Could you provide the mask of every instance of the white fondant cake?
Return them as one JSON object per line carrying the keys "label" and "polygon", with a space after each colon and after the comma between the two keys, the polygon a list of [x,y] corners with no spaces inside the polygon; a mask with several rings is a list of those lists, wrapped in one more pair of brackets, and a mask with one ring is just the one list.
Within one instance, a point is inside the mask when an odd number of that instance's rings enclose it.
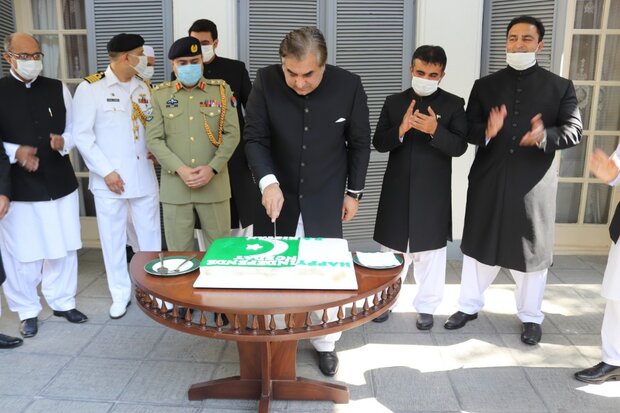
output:
{"label": "white fondant cake", "polygon": [[194,284],[194,288],[277,289],[317,289],[354,290],[358,287],[351,255],[347,241],[343,239],[323,238],[252,237],[248,238],[223,238],[215,240],[206,253],[200,265],[200,274]]}

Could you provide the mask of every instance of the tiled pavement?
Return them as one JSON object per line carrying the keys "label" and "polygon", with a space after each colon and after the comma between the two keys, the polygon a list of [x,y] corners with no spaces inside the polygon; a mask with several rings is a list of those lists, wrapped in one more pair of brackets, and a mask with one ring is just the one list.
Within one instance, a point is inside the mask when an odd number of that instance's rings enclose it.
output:
{"label": "tiled pavement", "polygon": [[[598,294],[606,257],[596,256],[558,256],[549,274],[543,309],[546,315],[542,344],[532,347],[523,345],[519,340],[520,324],[514,315],[513,283],[508,273],[502,272],[487,293],[487,304],[479,318],[458,331],[446,331],[441,325],[455,309],[461,262],[452,260],[448,266],[445,298],[436,315],[435,326],[430,332],[420,332],[414,327],[415,317],[411,304],[416,287],[407,279],[397,306],[389,321],[383,324],[370,323],[344,334],[337,347],[341,363],[340,371],[334,380],[345,384],[350,388],[351,402],[344,406],[328,402],[274,402],[273,412],[551,412],[620,412],[620,381],[598,386],[588,385],[573,380],[572,373],[600,360],[600,328],[605,301]],[[148,318],[133,304],[124,318],[112,321],[107,314],[110,302],[100,252],[96,250],[82,250],[79,256],[78,308],[88,314],[90,322],[76,326],[51,315],[51,310],[44,305],[38,335],[14,350],[0,350],[0,413],[24,412],[85,413],[111,412],[188,413],[256,411],[257,402],[238,400],[187,401],[186,392],[191,383],[238,374],[236,346],[232,343],[192,336],[170,330]],[[298,356],[298,375],[324,380],[316,365],[315,353],[307,342],[302,342]],[[18,336],[18,319],[7,307],[3,298],[0,332]]]}

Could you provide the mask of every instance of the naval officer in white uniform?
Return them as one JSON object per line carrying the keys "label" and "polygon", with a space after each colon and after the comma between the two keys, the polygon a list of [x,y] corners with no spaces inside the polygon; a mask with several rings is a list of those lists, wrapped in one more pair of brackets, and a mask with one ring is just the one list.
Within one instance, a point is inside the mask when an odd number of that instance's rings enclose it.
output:
{"label": "naval officer in white uniform", "polygon": [[147,156],[148,152],[145,142],[145,123],[151,115],[151,98],[150,89],[144,81],[135,75],[143,75],[147,67],[147,58],[143,53],[144,40],[140,35],[123,33],[113,37],[107,44],[110,63],[106,70],[87,77],[77,88],[74,99],[75,114],[74,135],[78,148],[89,169],[89,188],[94,195],[98,225],[109,288],[113,302],[109,311],[110,317],[114,319],[122,317],[131,301],[131,283],[128,272],[125,247],[128,212],[130,208],[140,251],[161,251],[158,186],[153,163]]}

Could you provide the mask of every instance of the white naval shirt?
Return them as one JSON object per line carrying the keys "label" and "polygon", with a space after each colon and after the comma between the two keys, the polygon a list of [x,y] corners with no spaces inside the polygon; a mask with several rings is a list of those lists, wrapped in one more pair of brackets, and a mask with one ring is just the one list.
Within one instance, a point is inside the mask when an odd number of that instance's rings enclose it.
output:
{"label": "white naval shirt", "polygon": [[[97,196],[113,198],[136,198],[158,193],[158,185],[152,161],[148,160],[144,125],[138,120],[132,121],[132,100],[138,105],[146,117],[152,114],[150,88],[141,80],[134,76],[126,85],[122,84],[109,66],[105,72],[105,77],[92,83],[85,81],[78,86],[74,98],[74,119],[73,136],[77,146],[89,169],[89,189]],[[124,183],[125,191],[119,195],[109,190],[103,178],[114,171],[118,172]],[[137,140],[134,134],[134,127],[137,123]]]}

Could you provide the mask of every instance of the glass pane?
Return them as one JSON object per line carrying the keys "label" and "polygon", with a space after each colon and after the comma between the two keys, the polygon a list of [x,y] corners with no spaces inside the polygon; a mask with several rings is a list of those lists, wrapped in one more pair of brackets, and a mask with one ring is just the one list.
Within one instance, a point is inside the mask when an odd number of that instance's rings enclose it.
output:
{"label": "glass pane", "polygon": [[86,35],[67,35],[65,38],[66,51],[65,55],[68,60],[67,63],[68,78],[81,78],[88,75],[88,65],[87,42]]}
{"label": "glass pane", "polygon": [[84,4],[84,0],[63,0],[62,5],[64,29],[86,29],[85,9]]}
{"label": "glass pane", "polygon": [[59,39],[57,35],[37,35],[36,37],[40,43],[42,52],[44,53],[42,74],[47,77],[54,78],[61,78],[60,71],[59,44]]}
{"label": "glass pane", "polygon": [[616,0],[616,1],[611,0],[611,2],[608,20],[607,26],[611,29],[620,29],[620,2]]}
{"label": "glass pane", "polygon": [[620,80],[620,57],[620,35],[607,35],[605,41],[605,47],[604,62],[609,63],[603,65],[602,74],[602,80]]}
{"label": "glass pane", "polygon": [[573,37],[571,57],[569,74],[569,78],[573,80],[594,80],[595,69],[598,40],[598,36],[594,35],[575,35]]}
{"label": "glass pane", "polygon": [[597,125],[596,129],[601,130],[620,130],[620,87],[608,86],[600,87],[599,103],[598,101]]}
{"label": "glass pane", "polygon": [[588,186],[586,204],[586,209],[584,219],[584,223],[593,224],[605,224],[608,222],[609,208],[612,188],[606,184],[589,184]]}
{"label": "glass pane", "polygon": [[574,28],[581,29],[585,29],[600,28],[601,24],[602,7],[605,0],[577,0],[576,4]]}
{"label": "glass pane", "polygon": [[[611,155],[617,148],[619,141],[619,136],[594,136],[593,149],[599,149],[606,153],[607,155]],[[590,177],[594,178],[595,176],[590,172]]]}
{"label": "glass pane", "polygon": [[587,138],[585,135],[581,143],[573,147],[560,151],[561,157],[559,172],[559,177],[583,177],[585,161],[585,153],[587,145]]}
{"label": "glass pane", "polygon": [[575,85],[577,99],[584,130],[589,129],[589,123],[590,119],[592,98],[593,88],[592,86],[579,85]]}
{"label": "glass pane", "polygon": [[556,223],[577,223],[579,210],[580,197],[582,184],[580,183],[559,183],[556,202],[557,205],[556,210]]}
{"label": "glass pane", "polygon": [[57,24],[56,5],[54,0],[31,0],[33,23],[33,28],[43,30],[58,29]]}

